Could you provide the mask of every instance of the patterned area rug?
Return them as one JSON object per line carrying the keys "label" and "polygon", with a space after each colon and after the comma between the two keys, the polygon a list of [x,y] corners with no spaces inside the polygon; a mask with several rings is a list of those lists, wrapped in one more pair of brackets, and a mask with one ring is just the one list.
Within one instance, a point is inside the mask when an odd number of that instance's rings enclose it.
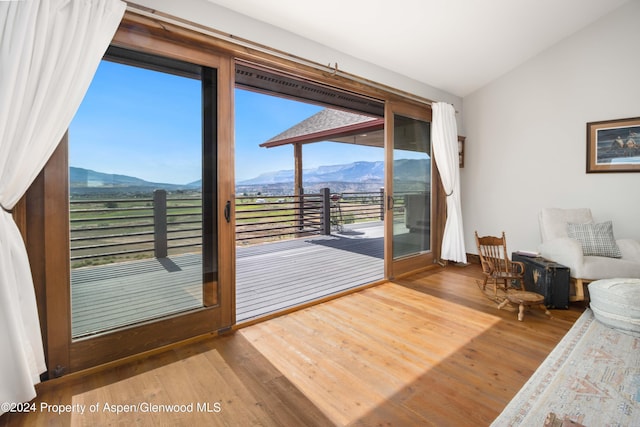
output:
{"label": "patterned area rug", "polygon": [[548,413],[553,412],[561,418],[565,417],[589,427],[604,426],[640,426],[640,338],[618,332],[603,325],[594,318],[591,310],[587,309],[491,426],[543,426]]}

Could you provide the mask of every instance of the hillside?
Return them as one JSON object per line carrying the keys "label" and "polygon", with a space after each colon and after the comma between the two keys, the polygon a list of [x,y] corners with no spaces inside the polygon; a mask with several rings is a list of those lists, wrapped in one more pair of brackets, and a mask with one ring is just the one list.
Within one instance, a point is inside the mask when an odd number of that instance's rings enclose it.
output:
{"label": "hillside", "polygon": [[[332,192],[375,192],[384,186],[384,162],[366,162],[362,161],[347,164],[323,166],[316,168],[303,170],[304,190],[308,193],[313,193],[324,187],[330,188]],[[294,170],[282,170],[262,174],[249,180],[240,181],[236,185],[236,193],[241,194],[261,193],[266,194],[284,194],[293,192],[294,176]],[[402,159],[394,162],[394,166],[396,182],[402,182],[402,188],[397,188],[396,191],[424,191],[425,182],[430,182],[430,165],[428,161],[413,159]]]}
{"label": "hillside", "polygon": [[[311,169],[305,169],[303,173],[305,193],[317,192],[320,188],[327,187],[333,192],[375,192],[384,186],[384,161],[373,162],[360,161],[347,164],[322,166]],[[164,189],[168,191],[201,191],[201,180],[182,185],[152,182],[131,176],[107,173],[76,167],[70,167],[70,190],[72,195],[99,196],[107,196],[137,194],[148,194],[156,189]],[[294,177],[294,170],[282,170],[262,174],[252,179],[236,183],[236,194],[254,194],[259,193],[276,195],[293,193]],[[424,160],[402,159],[394,163],[395,179],[403,183],[403,188],[396,188],[396,191],[422,191],[425,182],[429,182],[430,172],[430,163]]]}
{"label": "hillside", "polygon": [[[303,170],[303,175],[305,183],[333,182],[347,182],[354,183],[372,181],[384,181],[384,164],[382,161],[374,162],[363,162],[365,161],[346,164],[321,166],[317,168]],[[237,185],[242,186],[284,183],[294,183],[294,170],[279,170],[281,171],[268,172],[251,179],[238,182]]]}
{"label": "hillside", "polygon": [[198,190],[200,188],[191,184],[183,185],[151,182],[135,177],[125,175],[105,173],[77,167],[69,167],[70,192],[73,196],[81,194],[88,195],[108,195],[138,193],[149,193],[156,189],[164,189],[168,191],[191,190]]}

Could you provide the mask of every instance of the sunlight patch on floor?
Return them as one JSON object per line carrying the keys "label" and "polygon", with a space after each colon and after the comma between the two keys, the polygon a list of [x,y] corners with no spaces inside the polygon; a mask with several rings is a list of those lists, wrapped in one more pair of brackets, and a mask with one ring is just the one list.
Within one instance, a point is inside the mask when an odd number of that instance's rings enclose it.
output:
{"label": "sunlight patch on floor", "polygon": [[345,425],[361,418],[396,395],[406,392],[418,378],[429,375],[430,371],[502,319],[491,315],[392,283],[387,283],[345,297],[246,328],[240,331],[265,357],[329,417],[338,425]]}

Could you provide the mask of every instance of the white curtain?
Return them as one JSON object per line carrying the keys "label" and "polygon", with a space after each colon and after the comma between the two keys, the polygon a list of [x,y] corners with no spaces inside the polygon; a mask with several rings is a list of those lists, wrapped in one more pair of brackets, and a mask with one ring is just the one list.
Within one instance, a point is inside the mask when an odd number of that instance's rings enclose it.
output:
{"label": "white curtain", "polygon": [[[10,212],[44,166],[68,127],[123,16],[127,4],[117,0],[24,0],[0,2],[0,402],[25,402],[36,396],[34,385],[39,382],[39,374],[46,370],[35,296],[29,263],[24,243]],[[7,411],[3,404],[0,414]]]}
{"label": "white curtain", "polygon": [[438,168],[447,197],[447,215],[441,250],[441,259],[464,263],[467,262],[464,238],[460,191],[460,180],[457,127],[454,107],[450,104],[439,102],[432,104],[432,140],[434,157]]}

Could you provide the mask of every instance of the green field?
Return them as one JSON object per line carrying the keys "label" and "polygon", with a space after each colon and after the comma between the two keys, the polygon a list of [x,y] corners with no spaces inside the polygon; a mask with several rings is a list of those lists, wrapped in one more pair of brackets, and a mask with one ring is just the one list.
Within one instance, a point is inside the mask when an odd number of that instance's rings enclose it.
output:
{"label": "green field", "polygon": [[[154,204],[152,195],[145,197],[128,197],[81,200],[77,197],[73,197],[70,208],[70,225],[72,268],[151,257],[154,257]],[[236,237],[241,244],[249,244],[299,236],[301,232],[320,231],[321,202],[318,197],[305,196],[305,230],[300,230],[297,205],[294,197],[258,197],[238,197],[235,202]],[[166,218],[169,254],[201,251],[202,236],[202,201],[198,194],[168,194],[166,204]],[[374,199],[359,199],[348,203],[343,203],[340,218],[332,207],[332,225],[338,220],[343,224],[370,219],[372,211],[375,218],[380,203]]]}

